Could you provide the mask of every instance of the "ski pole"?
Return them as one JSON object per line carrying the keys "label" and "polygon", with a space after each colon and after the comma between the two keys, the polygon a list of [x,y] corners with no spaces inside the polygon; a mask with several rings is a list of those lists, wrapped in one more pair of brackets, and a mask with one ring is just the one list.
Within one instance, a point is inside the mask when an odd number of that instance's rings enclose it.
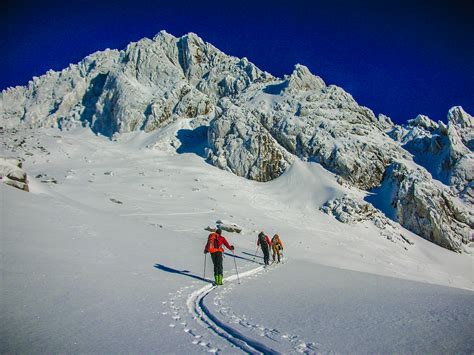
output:
{"label": "ski pole", "polygon": [[204,274],[203,278],[205,279],[206,277],[206,265],[207,257],[207,253],[205,254],[204,267]]}
{"label": "ski pole", "polygon": [[237,276],[238,280],[239,285],[240,284],[240,280],[238,271],[236,263],[236,259],[235,254],[233,249],[232,251],[234,258],[234,262]]}
{"label": "ski pole", "polygon": [[254,260],[255,260],[258,250],[259,247],[258,244],[254,255]]}

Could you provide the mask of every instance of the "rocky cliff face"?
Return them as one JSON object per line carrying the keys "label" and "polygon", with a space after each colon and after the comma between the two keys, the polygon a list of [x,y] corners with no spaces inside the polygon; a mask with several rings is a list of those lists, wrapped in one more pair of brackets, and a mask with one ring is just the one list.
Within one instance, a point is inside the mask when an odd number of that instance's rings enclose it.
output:
{"label": "rocky cliff face", "polygon": [[228,98],[219,101],[217,117],[211,121],[208,136],[209,145],[208,154],[208,160],[214,165],[233,172],[240,176],[263,182],[271,180],[281,175],[288,167],[294,158],[282,147],[278,143],[254,115],[245,108],[234,105]]}
{"label": "rocky cliff face", "polygon": [[390,210],[372,200],[372,204],[394,220],[423,237],[452,250],[461,251],[473,226],[472,217],[469,213],[473,200],[473,118],[458,106],[449,111],[447,126],[421,115],[404,126],[396,126],[384,114],[376,117],[371,110],[360,105],[341,88],[326,84],[302,65],[296,65],[292,74],[280,79],[261,70],[247,60],[226,55],[194,34],[178,38],[161,31],[153,40],[144,39],[130,45],[122,51],[108,50],[96,53],[60,72],[49,72],[39,78],[34,78],[27,86],[7,89],[0,95],[0,114],[2,127],[26,126],[31,127],[53,126],[63,129],[79,125],[88,126],[96,133],[111,137],[115,134],[139,130],[150,131],[162,129],[177,120],[190,120],[192,127],[207,129],[206,160],[214,165],[250,179],[268,181],[281,175],[296,158],[318,162],[348,183],[375,194],[390,193]]}
{"label": "rocky cliff face", "polygon": [[453,191],[438,181],[432,179],[429,173],[424,169],[396,161],[387,168],[381,185],[373,191],[374,195],[367,199],[406,228],[427,239],[450,250],[459,251],[463,250],[463,245],[469,243],[472,229],[474,228],[474,215],[467,205],[463,204]]}
{"label": "rocky cliff face", "polygon": [[474,118],[459,107],[453,107],[448,114],[448,126],[441,122],[436,123],[425,116],[420,115],[414,120],[408,121],[408,125],[394,127],[390,134],[394,139],[400,142],[402,146],[412,154],[415,162],[424,167],[429,171],[434,179],[438,180],[451,187],[454,192],[471,205],[474,201],[473,181],[474,177],[474,155],[472,150],[474,143]]}

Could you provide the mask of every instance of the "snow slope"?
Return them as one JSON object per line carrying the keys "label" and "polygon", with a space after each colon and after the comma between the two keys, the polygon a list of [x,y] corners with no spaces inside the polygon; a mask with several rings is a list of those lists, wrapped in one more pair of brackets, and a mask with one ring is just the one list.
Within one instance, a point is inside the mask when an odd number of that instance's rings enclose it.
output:
{"label": "snow slope", "polygon": [[[2,276],[0,352],[85,352],[89,353],[130,352],[188,353],[205,352],[239,353],[264,351],[289,352],[473,352],[474,345],[469,333],[474,324],[474,307],[472,255],[452,253],[406,231],[414,245],[408,247],[381,237],[378,229],[370,223],[345,225],[318,210],[319,201],[361,191],[338,185],[334,176],[316,164],[297,160],[284,175],[268,183],[249,181],[211,166],[195,153],[176,154],[174,150],[161,148],[177,143],[172,128],[167,134],[138,132],[122,135],[112,142],[83,128],[66,132],[50,129],[19,132],[26,139],[21,148],[2,145],[0,155],[18,155],[24,159],[23,168],[29,175],[30,194],[0,183]],[[204,228],[215,224],[218,219],[234,222],[243,228],[242,234],[225,233],[228,240],[235,245],[240,284],[235,276],[233,254],[227,254],[224,261],[226,285],[215,290],[208,283],[212,267],[208,256],[205,279],[203,249],[208,233]],[[271,235],[279,233],[285,246],[285,263],[271,266],[268,272],[263,271],[258,257],[254,259],[256,234],[262,230]]]}

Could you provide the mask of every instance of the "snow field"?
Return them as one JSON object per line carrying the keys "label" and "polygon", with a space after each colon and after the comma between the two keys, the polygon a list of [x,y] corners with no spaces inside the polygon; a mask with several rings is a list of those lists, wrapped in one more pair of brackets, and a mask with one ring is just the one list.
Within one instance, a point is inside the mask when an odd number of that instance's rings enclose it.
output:
{"label": "snow field", "polygon": [[[208,352],[238,353],[250,351],[246,346],[263,346],[281,352],[411,352],[468,352],[473,350],[472,338],[465,334],[474,325],[472,256],[452,253],[413,235],[414,245],[405,250],[402,246],[380,237],[378,230],[370,225],[344,225],[317,210],[319,202],[345,192],[326,171],[317,164],[298,162],[281,178],[266,184],[249,181],[213,167],[194,154],[178,154],[144,148],[162,138],[143,133],[124,135],[115,142],[91,134],[86,130],[64,132],[40,129],[26,142],[33,155],[15,151],[25,159],[24,166],[29,176],[31,194],[0,184],[2,252],[2,301],[1,352],[138,352],[185,353]],[[208,233],[203,229],[221,219],[243,226],[242,234],[224,234],[235,247],[242,284],[233,282],[234,264],[231,256],[224,259],[224,286],[211,290],[203,279],[204,246]],[[288,262],[254,273],[259,259],[253,260],[257,232],[262,230],[271,236],[276,232],[282,237]],[[41,182],[40,173],[56,179],[58,184]],[[208,256],[207,279],[212,276],[212,267]],[[219,332],[236,339],[237,346]]]}

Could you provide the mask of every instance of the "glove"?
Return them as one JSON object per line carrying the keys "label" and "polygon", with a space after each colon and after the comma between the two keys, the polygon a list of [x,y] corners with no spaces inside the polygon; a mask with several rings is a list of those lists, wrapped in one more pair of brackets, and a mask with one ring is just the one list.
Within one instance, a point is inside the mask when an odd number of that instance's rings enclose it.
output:
{"label": "glove", "polygon": [[233,250],[235,249],[233,245],[231,245],[230,250],[234,251]]}
{"label": "glove", "polygon": [[204,254],[207,254],[209,252],[206,250],[205,249]]}

